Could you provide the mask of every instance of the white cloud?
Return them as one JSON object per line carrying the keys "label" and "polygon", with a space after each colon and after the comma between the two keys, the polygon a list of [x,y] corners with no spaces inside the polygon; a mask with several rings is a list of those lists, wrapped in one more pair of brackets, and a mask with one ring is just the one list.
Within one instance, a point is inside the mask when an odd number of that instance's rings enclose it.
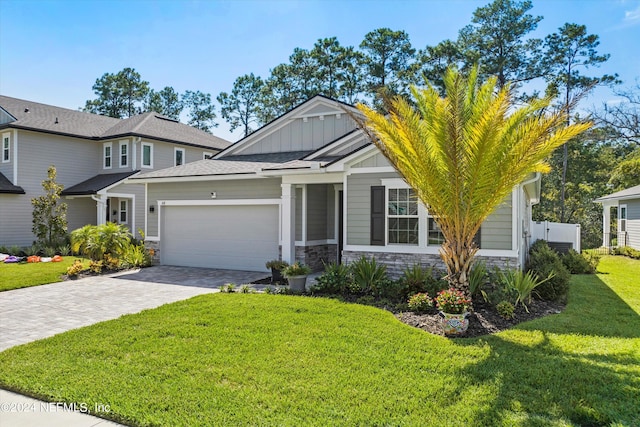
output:
{"label": "white cloud", "polygon": [[638,6],[635,10],[625,11],[624,23],[628,25],[636,25],[640,24],[640,6]]}

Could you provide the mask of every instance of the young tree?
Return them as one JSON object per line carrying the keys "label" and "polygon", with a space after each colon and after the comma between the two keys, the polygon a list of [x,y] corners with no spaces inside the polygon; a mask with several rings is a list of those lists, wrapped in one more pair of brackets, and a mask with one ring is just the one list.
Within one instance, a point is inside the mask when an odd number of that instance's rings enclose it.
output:
{"label": "young tree", "polygon": [[[598,36],[587,34],[586,26],[567,23],[556,32],[545,38],[545,52],[543,66],[546,71],[546,78],[549,83],[547,91],[549,95],[561,97],[561,105],[569,113],[566,117],[567,125],[571,122],[570,110],[576,100],[584,96],[598,85],[615,83],[618,77],[606,75],[596,77],[591,77],[581,74],[580,70],[592,67],[596,67],[608,60],[609,54],[598,54],[596,50],[599,44]],[[567,144],[563,148],[561,169],[562,173],[559,201],[561,214],[559,220],[564,223],[566,219],[566,198],[568,161],[569,157]]]}
{"label": "young tree", "polygon": [[535,17],[527,13],[532,7],[531,1],[495,0],[493,2],[474,11],[471,24],[460,30],[458,44],[465,55],[468,64],[479,63],[481,77],[497,76],[497,88],[503,88],[509,81],[513,87],[518,83],[532,79],[541,75],[538,65],[538,56],[536,52],[541,44],[541,40],[533,38],[525,40],[526,35],[535,30],[538,22],[542,20],[542,16]]}
{"label": "young tree", "polygon": [[131,68],[126,68],[115,74],[106,73],[100,78],[98,78],[92,88],[98,97],[97,99],[87,101],[83,110],[92,113],[105,115],[117,118],[127,118],[139,113],[141,110],[140,104],[143,102],[149,91],[149,86],[148,82],[142,80],[140,74]]}
{"label": "young tree", "polygon": [[56,182],[57,172],[55,166],[51,165],[47,171],[47,179],[42,182],[42,187],[46,194],[30,199],[33,206],[32,218],[32,232],[37,238],[38,243],[49,246],[54,246],[60,243],[65,237],[67,230],[67,218],[66,220],[67,207],[67,203],[60,203],[61,194],[64,187]]}
{"label": "young tree", "polygon": [[166,87],[158,92],[154,91],[153,89],[149,91],[145,102],[144,111],[154,111],[172,119],[179,120],[179,117],[184,107],[180,99],[180,95],[171,87]]}
{"label": "young tree", "polygon": [[453,68],[448,70],[444,78],[446,97],[441,98],[438,89],[430,85],[425,89],[411,88],[416,107],[399,96],[390,101],[391,110],[388,117],[362,105],[357,106],[366,117],[365,129],[371,132],[371,139],[395,167],[436,219],[446,240],[439,251],[448,271],[447,279],[450,285],[469,295],[469,275],[474,256],[478,250],[473,241],[483,221],[498,207],[517,185],[533,172],[547,172],[549,168],[545,160],[558,146],[589,128],[590,122],[565,126],[565,112],[545,113],[550,100],[534,100],[529,104],[519,108],[515,106],[509,84],[496,91],[497,78],[493,77],[483,84],[479,84],[477,67],[473,67],[467,78]]}
{"label": "young tree", "polygon": [[197,91],[185,91],[181,100],[184,106],[188,111],[189,125],[209,133],[211,133],[211,128],[219,125],[214,121],[216,117],[215,111],[215,107],[212,103],[210,94]]}
{"label": "young tree", "polygon": [[374,100],[374,105],[379,109],[383,109],[382,97],[385,93],[386,96],[400,94],[403,88],[407,87],[409,82],[413,80],[412,64],[414,60],[415,50],[411,45],[408,34],[403,31],[393,31],[388,28],[380,28],[366,34],[360,46],[364,53],[364,66],[368,93]]}
{"label": "young tree", "polygon": [[253,130],[251,126],[254,123],[259,123],[259,112],[261,97],[261,92],[265,82],[259,77],[252,74],[242,76],[236,79],[231,94],[222,91],[218,96],[217,99],[221,106],[221,116],[229,123],[231,132],[239,127],[243,127],[243,132],[244,136],[249,135]]}

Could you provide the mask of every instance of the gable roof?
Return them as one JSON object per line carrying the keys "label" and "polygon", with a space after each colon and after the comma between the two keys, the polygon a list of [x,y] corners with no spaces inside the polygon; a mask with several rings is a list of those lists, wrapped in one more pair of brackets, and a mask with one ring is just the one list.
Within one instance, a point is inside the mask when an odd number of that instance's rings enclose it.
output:
{"label": "gable roof", "polygon": [[63,190],[61,194],[65,196],[80,195],[89,195],[96,194],[97,192],[115,184],[138,172],[139,171],[128,171],[128,172],[108,174],[100,174],[82,182]]}
{"label": "gable roof", "polygon": [[15,185],[11,183],[8,178],[7,178],[0,172],[0,194],[26,194],[23,188]]}
{"label": "gable roof", "polygon": [[607,195],[603,196],[594,200],[594,202],[600,203],[606,201],[625,200],[629,199],[640,198],[640,185],[632,187]]}
{"label": "gable roof", "polygon": [[0,124],[0,128],[15,128],[97,140],[102,140],[128,136],[136,136],[194,146],[223,150],[232,144],[228,141],[154,112],[148,112],[125,119],[120,119],[78,111],[0,95],[0,107],[16,119],[7,123]]}

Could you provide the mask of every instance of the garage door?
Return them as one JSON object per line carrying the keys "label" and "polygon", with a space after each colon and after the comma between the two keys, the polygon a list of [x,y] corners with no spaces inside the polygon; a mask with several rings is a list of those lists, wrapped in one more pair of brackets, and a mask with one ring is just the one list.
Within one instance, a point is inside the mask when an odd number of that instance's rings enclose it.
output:
{"label": "garage door", "polygon": [[278,218],[279,210],[278,205],[250,205],[248,206],[165,206],[162,212],[163,223],[161,234],[161,263],[167,265],[172,265],[257,271],[266,271],[264,262],[279,257],[279,222]]}

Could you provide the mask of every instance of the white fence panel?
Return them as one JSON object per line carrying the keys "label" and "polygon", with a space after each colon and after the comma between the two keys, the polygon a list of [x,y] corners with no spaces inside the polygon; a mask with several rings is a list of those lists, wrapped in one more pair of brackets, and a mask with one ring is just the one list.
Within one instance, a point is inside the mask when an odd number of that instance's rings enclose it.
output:
{"label": "white fence panel", "polygon": [[557,223],[546,221],[535,221],[531,223],[532,243],[538,240],[544,240],[549,242],[550,246],[557,246],[558,249],[561,249],[568,244],[571,244],[571,248],[578,252],[581,252],[581,242],[580,237],[581,231],[580,224],[575,224]]}

